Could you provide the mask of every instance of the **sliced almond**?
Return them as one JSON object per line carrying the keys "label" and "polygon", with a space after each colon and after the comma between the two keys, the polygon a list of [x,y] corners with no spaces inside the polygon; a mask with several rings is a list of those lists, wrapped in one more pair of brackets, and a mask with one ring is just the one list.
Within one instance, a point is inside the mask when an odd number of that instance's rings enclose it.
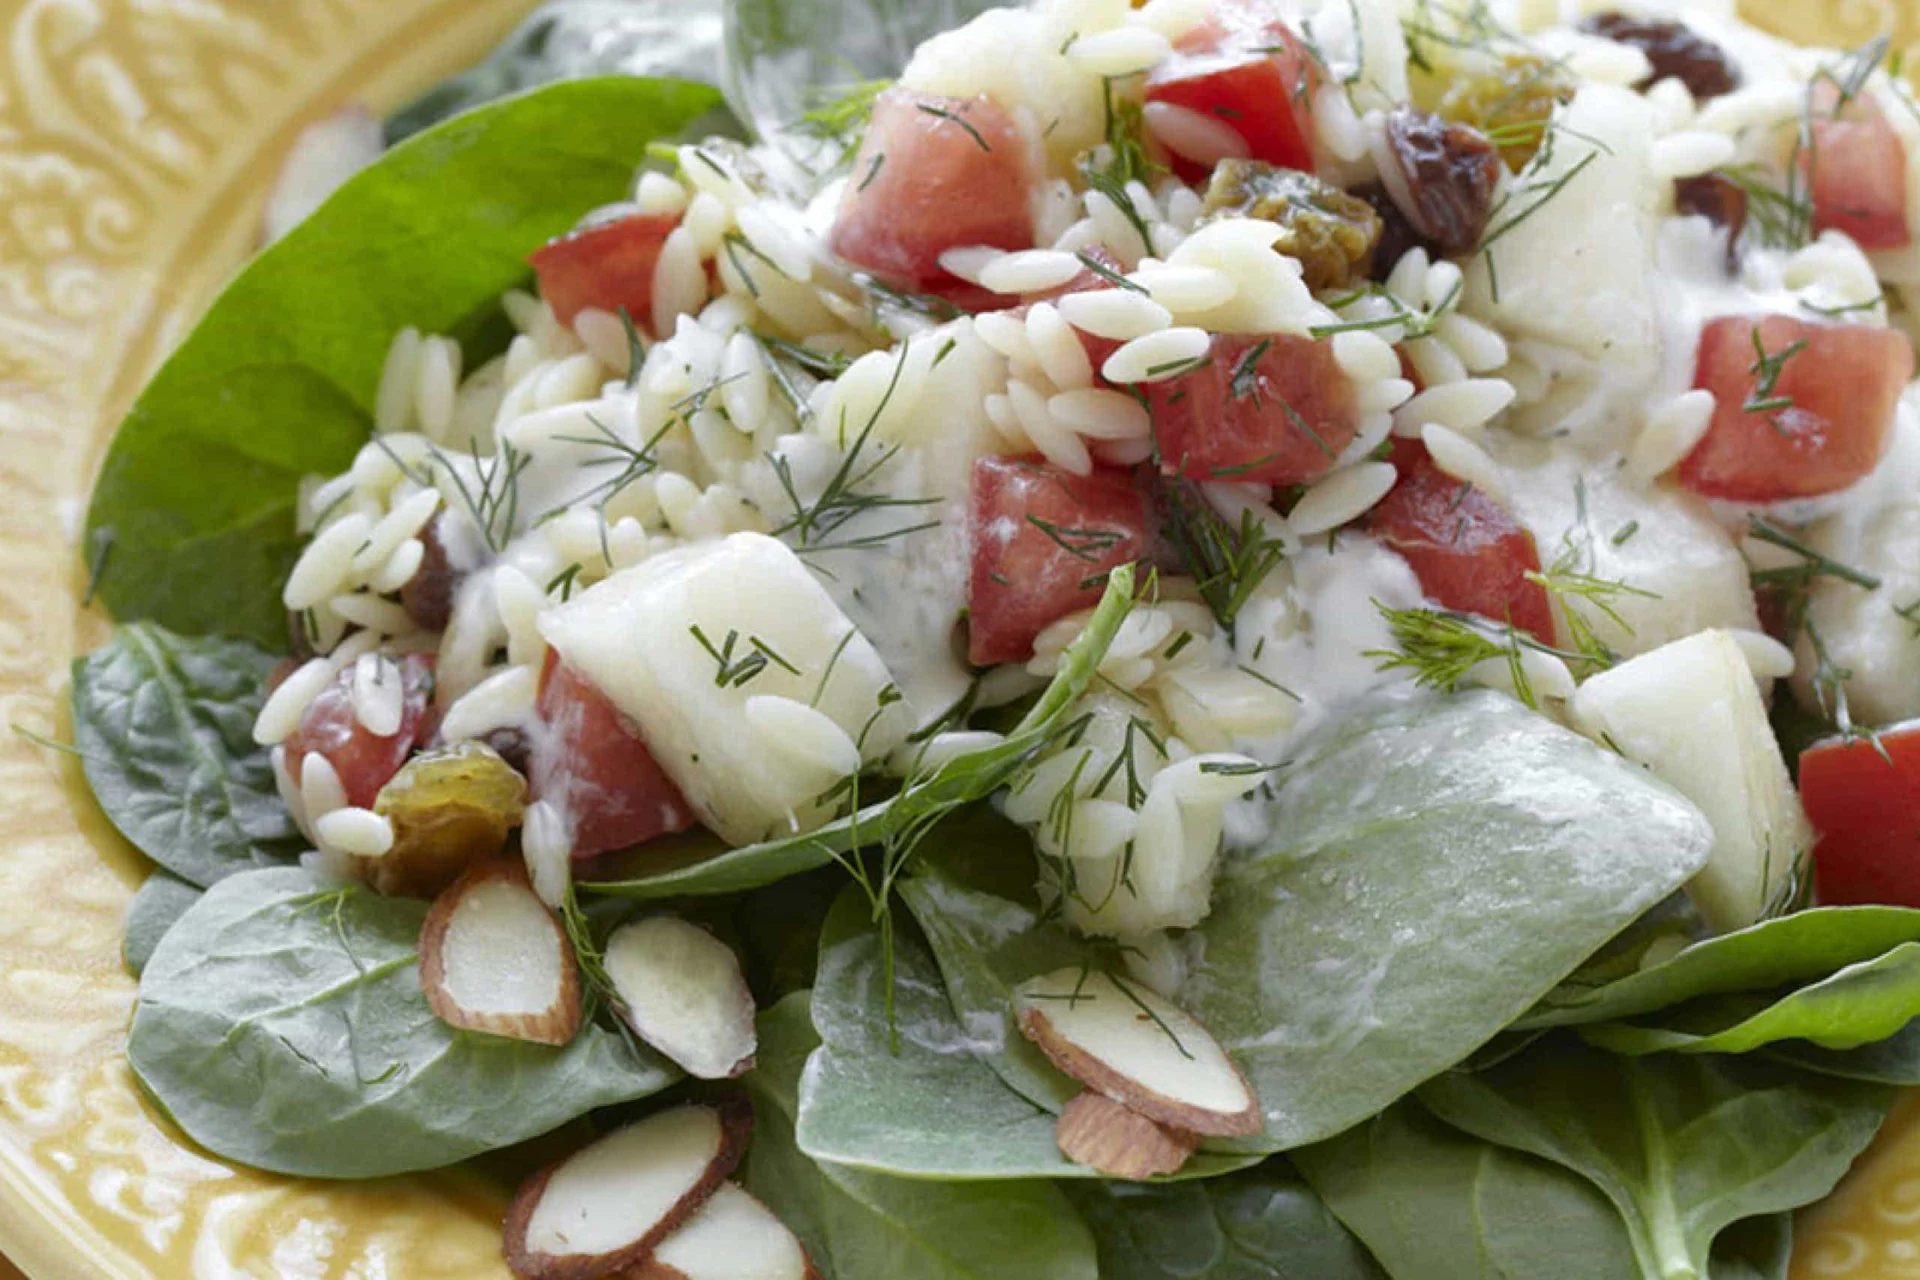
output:
{"label": "sliced almond", "polygon": [[738,1185],[725,1182],[695,1214],[657,1247],[651,1259],[626,1275],[625,1280],[820,1280],[799,1240],[773,1212]]}
{"label": "sliced almond", "polygon": [[711,1105],[690,1105],[666,1110],[608,1135],[529,1179],[517,1192],[506,1217],[503,1240],[510,1269],[525,1280],[582,1280],[615,1274],[644,1262],[658,1245],[694,1216],[737,1165],[751,1132],[752,1111],[742,1098]]}
{"label": "sliced almond", "polygon": [[572,1040],[582,1019],[580,979],[575,954],[559,922],[533,892],[523,867],[511,860],[490,861],[470,870],[437,898],[424,923],[420,941],[420,980],[432,1011],[449,1026],[544,1044],[563,1045]]}
{"label": "sliced almond", "polygon": [[1072,967],[1026,981],[1013,996],[1021,1029],[1066,1074],[1160,1125],[1208,1136],[1244,1136],[1258,1132],[1263,1124],[1259,1105],[1250,1085],[1213,1036],[1189,1015],[1145,987],[1101,972]]}
{"label": "sliced almond", "polygon": [[1163,1127],[1102,1094],[1087,1091],[1071,1099],[1061,1113],[1056,1128],[1056,1139],[1063,1154],[1077,1163],[1085,1165],[1108,1177],[1136,1181],[1177,1172],[1198,1148],[1199,1134]]}
{"label": "sliced almond", "polygon": [[721,1079],[739,1076],[752,1067],[757,1043],[754,1001],[733,950],[698,926],[672,916],[656,915],[624,925],[609,938],[604,955],[605,966],[620,1001],[620,1012],[639,1036],[696,1078]]}

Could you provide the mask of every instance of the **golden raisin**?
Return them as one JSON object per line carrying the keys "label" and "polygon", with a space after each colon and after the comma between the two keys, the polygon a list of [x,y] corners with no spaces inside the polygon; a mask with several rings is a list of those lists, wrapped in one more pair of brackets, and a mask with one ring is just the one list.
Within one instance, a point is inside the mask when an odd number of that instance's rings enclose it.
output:
{"label": "golden raisin", "polygon": [[1308,173],[1244,159],[1228,159],[1218,163],[1207,189],[1202,217],[1241,216],[1275,222],[1286,230],[1274,247],[1302,263],[1304,281],[1314,292],[1344,289],[1370,274],[1382,227],[1380,216],[1366,201],[1330,185]]}
{"label": "golden raisin", "polygon": [[1531,161],[1542,145],[1554,109],[1572,98],[1574,90],[1548,61],[1532,55],[1506,54],[1498,72],[1462,75],[1445,91],[1435,112],[1446,121],[1471,126],[1495,141],[1507,166],[1517,172]]}

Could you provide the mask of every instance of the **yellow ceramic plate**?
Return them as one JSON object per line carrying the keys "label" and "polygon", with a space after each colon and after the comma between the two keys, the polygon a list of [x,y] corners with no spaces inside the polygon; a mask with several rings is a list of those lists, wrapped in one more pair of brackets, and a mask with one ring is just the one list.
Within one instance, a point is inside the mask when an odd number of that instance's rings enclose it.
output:
{"label": "yellow ceramic plate", "polygon": [[[0,720],[64,738],[68,663],[104,637],[105,618],[85,607],[76,539],[92,477],[117,421],[140,386],[251,246],[268,177],[300,127],[352,99],[387,109],[487,48],[530,6],[530,0],[0,0],[0,481]],[[96,813],[70,760],[0,732],[0,1248],[33,1278],[119,1276],[504,1276],[499,1257],[500,1188],[450,1174],[358,1185],[305,1182],[228,1168],[187,1148],[143,1106],[121,1056],[134,987],[118,960],[122,912],[145,867]],[[1797,1277],[1920,1277],[1920,1103],[1904,1109],[1843,1189],[1802,1223]],[[1902,45],[1920,44],[1920,0],[1751,0],[1754,15],[1799,38],[1849,46],[1897,26]]]}

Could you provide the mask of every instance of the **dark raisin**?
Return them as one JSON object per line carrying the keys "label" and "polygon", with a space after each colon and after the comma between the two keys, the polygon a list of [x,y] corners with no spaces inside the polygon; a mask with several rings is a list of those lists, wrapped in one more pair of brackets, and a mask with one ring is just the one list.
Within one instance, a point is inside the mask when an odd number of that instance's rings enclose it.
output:
{"label": "dark raisin", "polygon": [[1381,228],[1379,216],[1369,204],[1307,173],[1246,159],[1227,159],[1218,163],[1207,188],[1202,217],[1239,216],[1272,221],[1285,229],[1275,248],[1302,263],[1304,281],[1313,291],[1343,290],[1370,273]]}
{"label": "dark raisin", "polygon": [[1369,204],[1380,218],[1382,229],[1375,250],[1369,279],[1383,283],[1404,255],[1416,248],[1426,248],[1431,255],[1438,247],[1421,236],[1381,183],[1375,183],[1353,190],[1353,195]]}
{"label": "dark raisin", "polygon": [[492,730],[481,737],[480,741],[495,752],[510,766],[524,776],[529,776],[531,743],[526,732],[518,728],[505,727]]}
{"label": "dark raisin", "polygon": [[1724,49],[1681,23],[1637,18],[1615,11],[1588,18],[1582,29],[1616,42],[1639,48],[1649,57],[1654,73],[1636,87],[1643,89],[1665,78],[1676,78],[1686,85],[1697,102],[1704,102],[1731,92],[1740,85],[1741,75]]}
{"label": "dark raisin", "polygon": [[440,518],[436,516],[419,535],[425,550],[420,568],[401,589],[401,603],[409,616],[425,630],[443,631],[448,624],[460,575],[452,569],[445,545],[439,533]]}
{"label": "dark raisin", "polygon": [[1720,173],[1711,173],[1677,182],[1675,187],[1676,209],[1680,214],[1703,216],[1728,231],[1727,262],[1729,274],[1738,268],[1738,244],[1748,216],[1748,194],[1740,185]]}
{"label": "dark raisin", "polygon": [[1480,243],[1490,218],[1494,192],[1503,168],[1499,152],[1481,132],[1410,107],[1402,107],[1387,118],[1387,137],[1411,201],[1402,211],[1416,232],[1449,256],[1470,251]]}

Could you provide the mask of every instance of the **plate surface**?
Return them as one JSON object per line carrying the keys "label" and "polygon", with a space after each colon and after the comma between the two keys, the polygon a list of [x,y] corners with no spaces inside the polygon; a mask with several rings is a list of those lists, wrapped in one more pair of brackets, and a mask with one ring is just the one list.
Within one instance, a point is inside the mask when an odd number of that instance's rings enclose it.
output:
{"label": "plate surface", "polygon": [[[116,423],[139,387],[250,247],[274,162],[304,124],[353,99],[383,110],[480,54],[530,6],[529,0],[0,0],[0,471],[0,721],[64,740],[68,663],[106,635],[105,617],[80,603],[85,587],[77,541],[91,479]],[[145,867],[94,810],[72,760],[0,731],[0,1249],[33,1277],[323,1276],[478,1277],[506,1274],[498,1258],[501,1190],[467,1174],[418,1177],[366,1185],[324,1184],[231,1169],[188,1148],[142,1103],[120,1053],[135,988],[119,963],[120,918]],[[1803,1221],[1795,1278],[1920,1276],[1920,1100],[1906,1105],[1839,1193]],[[1920,65],[1920,4],[1913,0],[1750,0],[1754,14],[1794,37],[1850,46],[1891,28]]]}

